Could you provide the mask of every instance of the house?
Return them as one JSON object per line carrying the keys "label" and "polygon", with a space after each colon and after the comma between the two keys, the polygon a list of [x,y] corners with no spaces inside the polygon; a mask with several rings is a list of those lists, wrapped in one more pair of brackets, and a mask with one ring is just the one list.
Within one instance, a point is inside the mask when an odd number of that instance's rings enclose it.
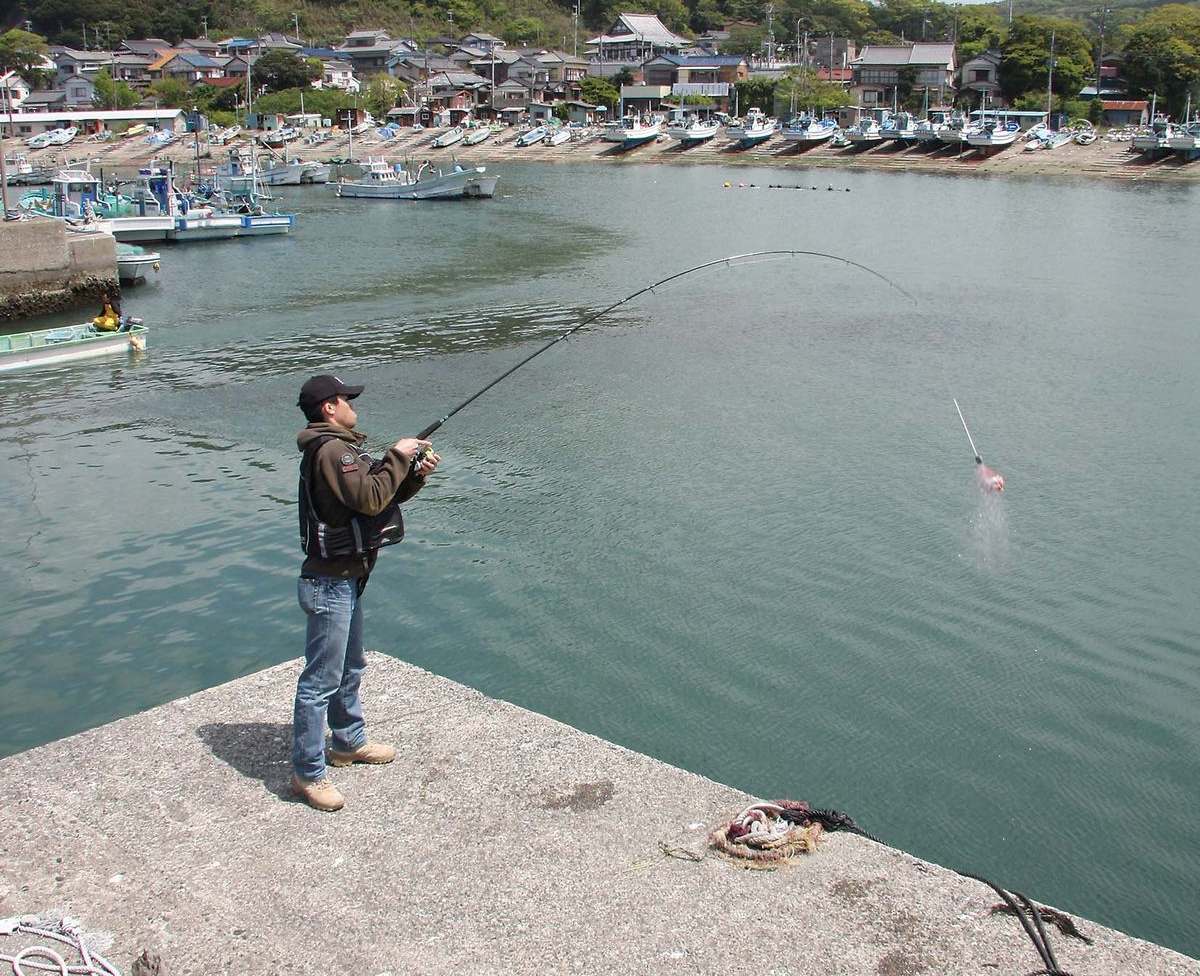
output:
{"label": "house", "polygon": [[580,100],[567,100],[564,104],[566,108],[569,123],[585,126],[595,125],[597,118],[603,119],[605,117],[603,107]]}
{"label": "house", "polygon": [[322,73],[320,78],[312,82],[312,87],[321,88],[336,89],[352,93],[360,92],[361,86],[359,82],[354,76],[353,66],[348,62],[337,60],[327,60],[322,62]]}
{"label": "house", "polygon": [[490,91],[489,83],[484,79],[471,73],[463,72],[440,72],[428,78],[428,106],[435,111],[446,111],[449,117],[449,124],[456,124],[469,115],[473,114],[477,106],[487,101],[485,94]]}
{"label": "house", "polygon": [[196,51],[209,57],[214,58],[221,54],[220,47],[217,42],[204,38],[185,38],[175,46],[181,49]]}
{"label": "house", "polygon": [[592,48],[591,60],[602,62],[614,62],[626,64],[640,64],[651,58],[664,53],[676,53],[689,45],[689,41],[671,31],[653,14],[621,13],[607,32],[585,42]]}
{"label": "house", "polygon": [[66,92],[62,89],[32,91],[23,101],[22,110],[23,114],[55,112],[61,112],[66,111]]}
{"label": "house", "polygon": [[1102,100],[1101,105],[1104,122],[1110,126],[1133,125],[1146,125],[1150,122],[1149,103],[1144,100]]}
{"label": "house", "polygon": [[14,71],[0,73],[0,111],[6,112],[19,110],[23,102],[28,96],[31,90],[23,78]]}
{"label": "house", "polygon": [[462,66],[443,56],[431,54],[427,52],[406,52],[395,53],[388,59],[386,67],[387,73],[404,81],[409,84],[417,84],[426,80],[433,73],[460,71]]}
{"label": "house", "polygon": [[54,59],[57,70],[56,83],[62,85],[68,78],[85,75],[93,75],[101,69],[107,66],[112,57],[109,52],[97,51],[81,51],[65,48]]}
{"label": "house", "polygon": [[157,56],[145,55],[122,51],[113,52],[112,59],[108,66],[112,77],[116,80],[122,81],[135,86],[146,85],[149,81],[148,68],[156,60]]}
{"label": "house", "polygon": [[662,106],[663,101],[670,98],[672,90],[670,85],[622,85],[620,89],[621,108],[621,116],[630,113],[653,112],[659,110]]}
{"label": "house", "polygon": [[948,97],[952,100],[956,88],[957,72],[955,45],[951,43],[926,43],[918,42],[907,45],[868,45],[850,65],[853,70],[852,95],[857,97],[859,104],[867,107],[891,105],[903,87],[913,91],[938,91],[938,103],[945,103]]}
{"label": "house", "polygon": [[94,75],[77,75],[66,80],[63,86],[65,107],[69,110],[92,107],[95,97]]}
{"label": "house", "polygon": [[844,68],[857,58],[857,45],[848,37],[836,37],[831,38],[827,37],[816,37],[808,39],[806,54],[808,64],[828,68]]}
{"label": "house", "polygon": [[194,84],[223,76],[223,65],[199,52],[182,51],[169,58],[160,68],[161,77],[174,79]]}
{"label": "house", "polygon": [[468,66],[475,73],[488,78],[496,84],[502,83],[508,79],[509,67],[521,59],[521,55],[515,51],[501,50],[495,50],[487,57],[471,61]]}
{"label": "house", "polygon": [[462,46],[476,49],[486,54],[494,50],[504,47],[505,42],[496,36],[483,32],[474,32],[464,36],[458,43]]}
{"label": "house", "polygon": [[995,103],[995,96],[1000,92],[999,77],[1001,55],[999,51],[989,50],[963,63],[961,68],[959,89],[960,93],[969,96],[972,104],[979,104],[985,96],[989,103]]}
{"label": "house", "polygon": [[527,86],[515,80],[508,80],[495,86],[492,92],[491,104],[495,107],[497,114],[513,110],[525,111],[530,102],[536,100],[538,94],[536,90],[532,92]]}
{"label": "house", "polygon": [[1128,83],[1121,75],[1124,59],[1122,54],[1110,54],[1102,58],[1099,67],[1099,91],[1097,91],[1095,76],[1079,91],[1079,98],[1089,100],[1097,97],[1109,100],[1122,100],[1127,98]]}
{"label": "house", "polygon": [[225,78],[244,79],[257,58],[249,54],[243,54],[213,59],[218,65]]}
{"label": "house", "polygon": [[671,93],[677,100],[692,96],[702,96],[713,100],[715,109],[725,111],[729,110],[734,84],[749,78],[749,68],[745,59],[737,55],[680,55],[665,54],[645,62],[640,68],[646,86],[666,85],[671,87]]}
{"label": "house", "polygon": [[543,50],[536,55],[536,59],[547,71],[549,83],[556,85],[579,83],[588,73],[588,63],[585,59],[573,56],[560,51],[550,50]]}
{"label": "house", "polygon": [[163,70],[166,65],[172,61],[177,54],[182,53],[174,49],[169,49],[165,51],[159,52],[158,57],[147,66],[146,71],[147,77],[153,80],[157,80],[163,78]]}
{"label": "house", "polygon": [[411,45],[399,39],[392,39],[386,31],[373,29],[353,31],[346,35],[342,44],[335,46],[338,58],[351,64],[356,74],[362,75],[387,72],[390,59],[398,50],[411,50]]}
{"label": "house", "polygon": [[549,82],[549,70],[538,61],[536,55],[523,55],[508,66],[508,80],[515,80],[527,87],[545,87]]}
{"label": "house", "polygon": [[119,50],[126,53],[156,58],[160,51],[169,49],[173,46],[163,38],[146,38],[144,39],[131,39],[123,41]]}

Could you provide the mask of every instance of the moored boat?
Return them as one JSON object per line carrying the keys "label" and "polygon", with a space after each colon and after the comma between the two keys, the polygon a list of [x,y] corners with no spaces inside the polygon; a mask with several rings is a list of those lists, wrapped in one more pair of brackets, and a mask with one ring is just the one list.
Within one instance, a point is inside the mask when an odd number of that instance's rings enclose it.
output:
{"label": "moored boat", "polygon": [[874,118],[867,116],[863,116],[847,130],[846,134],[849,141],[852,145],[867,145],[882,142],[881,124]]}
{"label": "moored boat", "polygon": [[0,372],[9,370],[123,352],[132,348],[139,351],[145,348],[148,331],[140,319],[124,317],[117,331],[100,331],[90,323],[21,333],[0,335]]}
{"label": "moored boat", "polygon": [[572,131],[568,128],[564,126],[553,130],[544,140],[547,145],[553,146],[557,146],[569,141],[572,137]]}
{"label": "moored boat", "polygon": [[464,139],[464,129],[460,126],[456,126],[439,135],[432,143],[434,148],[445,148],[458,143]]}
{"label": "moored boat", "polygon": [[697,145],[714,137],[719,130],[721,124],[714,120],[702,120],[694,115],[668,125],[666,133],[669,137],[678,140],[683,146],[690,146]]}
{"label": "moored boat", "polygon": [[516,146],[521,147],[525,147],[539,143],[543,141],[549,133],[550,130],[548,126],[542,125],[533,128],[522,134],[516,141]]}
{"label": "moored boat", "polygon": [[726,133],[743,149],[748,149],[766,142],[776,133],[778,127],[775,119],[769,118],[758,108],[752,107],[739,125],[731,126]]}
{"label": "moored boat", "polygon": [[977,127],[966,132],[966,141],[971,147],[985,151],[1002,149],[1012,144],[1016,140],[1020,130],[1018,123],[1011,121],[1005,121],[999,118],[986,119]]}
{"label": "moored boat", "polygon": [[487,140],[492,134],[492,130],[487,127],[482,127],[470,131],[464,138],[463,143],[467,146],[477,145]]}
{"label": "moored boat", "polygon": [[938,135],[939,129],[947,124],[948,118],[947,112],[934,111],[929,113],[926,118],[917,122],[914,127],[914,138],[919,143],[928,144],[940,141]]}
{"label": "moored boat", "polygon": [[338,197],[419,200],[436,199],[485,198],[494,196],[498,177],[486,175],[486,167],[465,168],[456,164],[450,171],[436,170],[427,164],[422,164],[414,175],[404,168],[393,167],[381,159],[373,159],[368,162],[362,178],[357,181],[342,181],[336,184]]}
{"label": "moored boat", "polygon": [[901,111],[893,115],[880,126],[880,134],[882,139],[904,142],[914,142],[916,136],[913,118],[908,112]]}
{"label": "moored boat", "polygon": [[605,141],[610,141],[616,143],[625,151],[658,139],[661,129],[661,123],[657,121],[647,122],[640,118],[632,116],[627,116],[606,126],[603,137]]}
{"label": "moored boat", "polygon": [[160,265],[160,254],[135,245],[123,243],[117,243],[117,259],[118,277],[121,282],[132,283],[145,279],[150,271],[158,272]]}
{"label": "moored boat", "polygon": [[836,121],[829,118],[818,119],[807,115],[789,119],[780,130],[781,137],[785,140],[805,144],[816,144],[831,139],[838,127]]}

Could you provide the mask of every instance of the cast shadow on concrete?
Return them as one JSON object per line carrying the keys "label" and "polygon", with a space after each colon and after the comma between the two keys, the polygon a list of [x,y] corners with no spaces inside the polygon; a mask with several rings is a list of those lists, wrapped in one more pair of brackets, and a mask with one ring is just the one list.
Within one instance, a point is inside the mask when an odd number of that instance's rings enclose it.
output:
{"label": "cast shadow on concrete", "polygon": [[216,757],[245,777],[260,781],[269,792],[283,800],[292,801],[296,798],[290,792],[292,732],[291,723],[214,723],[201,726],[198,730],[198,735]]}

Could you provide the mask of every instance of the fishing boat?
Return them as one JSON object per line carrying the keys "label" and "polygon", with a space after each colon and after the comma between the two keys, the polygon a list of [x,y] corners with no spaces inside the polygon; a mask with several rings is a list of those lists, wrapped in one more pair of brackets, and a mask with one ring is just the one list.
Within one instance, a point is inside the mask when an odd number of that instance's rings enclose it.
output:
{"label": "fishing boat", "polygon": [[901,111],[894,114],[883,123],[880,128],[880,135],[882,139],[903,142],[915,142],[916,135],[913,117],[907,112]]}
{"label": "fishing boat", "polygon": [[279,160],[266,167],[257,170],[257,178],[263,185],[276,186],[300,185],[306,164],[297,159],[289,160]]}
{"label": "fishing boat", "polygon": [[119,242],[116,247],[118,275],[120,282],[133,283],[145,279],[150,270],[156,272],[160,269],[160,256],[158,252],[148,251],[139,246]]}
{"label": "fishing boat", "polygon": [[656,119],[649,121],[633,116],[627,116],[606,126],[603,139],[619,144],[622,150],[627,150],[640,146],[657,139],[661,131],[661,121]]}
{"label": "fishing boat", "polygon": [[1137,151],[1148,154],[1156,154],[1161,150],[1168,150],[1170,141],[1176,134],[1175,127],[1171,124],[1166,116],[1161,114],[1155,114],[1150,125],[1139,130],[1134,135],[1132,139],[1132,146]]}
{"label": "fishing boat", "polygon": [[258,170],[249,149],[234,149],[229,151],[228,158],[214,168],[213,181],[215,186],[229,193],[239,195],[250,195],[254,193],[258,178]]}
{"label": "fishing boat", "polygon": [[427,163],[421,164],[415,175],[398,164],[393,167],[382,159],[372,159],[367,162],[362,179],[355,181],[341,181],[336,185],[338,197],[357,197],[379,199],[425,200],[432,199],[487,198],[494,196],[498,177],[486,176],[486,167],[464,168],[456,163],[450,171],[436,170]]}
{"label": "fishing boat", "polygon": [[79,134],[79,128],[72,126],[67,128],[57,129],[52,132],[49,142],[50,145],[61,146],[68,144]]}
{"label": "fishing boat", "polygon": [[464,137],[464,131],[461,126],[456,126],[439,135],[432,143],[434,148],[446,148],[462,141]]}
{"label": "fishing boat", "polygon": [[10,184],[14,185],[26,183],[31,179],[34,173],[34,168],[32,164],[24,153],[18,153],[11,156],[6,156],[4,160],[6,175],[6,181]]}
{"label": "fishing boat", "polygon": [[847,130],[847,138],[852,145],[868,145],[882,142],[881,124],[875,119],[868,116],[863,116]]}
{"label": "fishing boat", "polygon": [[1096,141],[1097,135],[1091,121],[1084,119],[1071,120],[1069,127],[1072,131],[1074,140],[1077,144],[1085,146],[1091,144]]}
{"label": "fishing boat", "polygon": [[1027,135],[1027,141],[1023,151],[1051,150],[1066,144],[1075,138],[1076,132],[1068,128],[1053,130],[1043,123],[1039,123]]}
{"label": "fishing boat", "polygon": [[741,124],[729,127],[727,133],[732,140],[736,141],[739,147],[743,149],[748,149],[761,144],[770,139],[777,132],[777,123],[775,119],[769,118],[758,108],[752,107],[747,113]]}
{"label": "fishing boat", "polygon": [[572,131],[568,128],[564,126],[555,129],[546,137],[545,144],[552,146],[557,146],[569,141],[572,137]]}
{"label": "fishing boat", "polygon": [[302,169],[300,179],[300,184],[323,184],[329,181],[331,170],[329,164],[313,161],[302,163]]}
{"label": "fishing boat", "polygon": [[487,127],[481,127],[470,131],[464,138],[463,143],[467,146],[472,146],[480,144],[490,138],[493,133],[491,129]]}
{"label": "fishing boat", "polygon": [[832,138],[838,127],[835,120],[828,118],[818,119],[809,115],[790,118],[780,130],[780,135],[784,140],[809,145],[821,143]]}
{"label": "fishing boat", "polygon": [[965,142],[967,132],[974,128],[961,114],[952,114],[944,124],[935,129],[936,137],[940,142],[951,145],[960,145]]}
{"label": "fishing boat", "polygon": [[124,130],[121,135],[122,138],[132,138],[143,134],[149,131],[149,125],[144,123],[137,123]]}
{"label": "fishing boat", "polygon": [[966,142],[972,147],[986,152],[992,150],[1000,150],[1014,143],[1018,136],[1020,131],[1018,123],[1011,121],[1003,121],[999,118],[985,119],[977,128],[967,131]]}
{"label": "fishing boat", "polygon": [[295,139],[299,137],[300,133],[297,129],[290,127],[284,127],[264,134],[261,139],[264,145],[275,147],[283,146],[287,142]]}
{"label": "fishing boat", "polygon": [[678,140],[684,147],[694,146],[713,138],[720,128],[720,123],[715,120],[702,120],[698,117],[693,115],[669,125],[666,130],[666,134],[671,138]]}
{"label": "fishing boat", "polygon": [[52,144],[52,140],[57,132],[61,132],[61,129],[56,129],[41,133],[25,139],[25,144],[30,148],[35,150],[44,148]]}
{"label": "fishing boat", "polygon": [[917,122],[914,127],[914,138],[918,143],[927,145],[940,141],[938,135],[939,129],[947,123],[949,117],[947,113],[938,111],[927,113],[926,118]]}
{"label": "fishing boat", "polygon": [[1193,120],[1184,126],[1175,128],[1173,132],[1167,139],[1168,148],[1177,152],[1190,153],[1200,150],[1200,120]]}
{"label": "fishing boat", "polygon": [[143,350],[146,345],[148,331],[140,319],[124,317],[118,331],[107,332],[96,329],[91,323],[22,333],[0,335],[0,371],[10,370],[122,352],[130,349]]}
{"label": "fishing boat", "polygon": [[549,133],[550,129],[545,124],[531,129],[519,136],[515,144],[519,147],[527,147],[542,142]]}

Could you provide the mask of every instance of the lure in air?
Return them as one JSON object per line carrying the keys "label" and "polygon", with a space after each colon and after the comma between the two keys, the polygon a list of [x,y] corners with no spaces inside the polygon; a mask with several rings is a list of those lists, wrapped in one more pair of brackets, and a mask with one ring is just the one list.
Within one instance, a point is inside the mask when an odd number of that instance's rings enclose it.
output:
{"label": "lure in air", "polygon": [[999,493],[1005,490],[1005,480],[1002,475],[985,465],[972,437],[956,399],[953,402],[973,452],[976,465],[977,476],[982,490]]}

